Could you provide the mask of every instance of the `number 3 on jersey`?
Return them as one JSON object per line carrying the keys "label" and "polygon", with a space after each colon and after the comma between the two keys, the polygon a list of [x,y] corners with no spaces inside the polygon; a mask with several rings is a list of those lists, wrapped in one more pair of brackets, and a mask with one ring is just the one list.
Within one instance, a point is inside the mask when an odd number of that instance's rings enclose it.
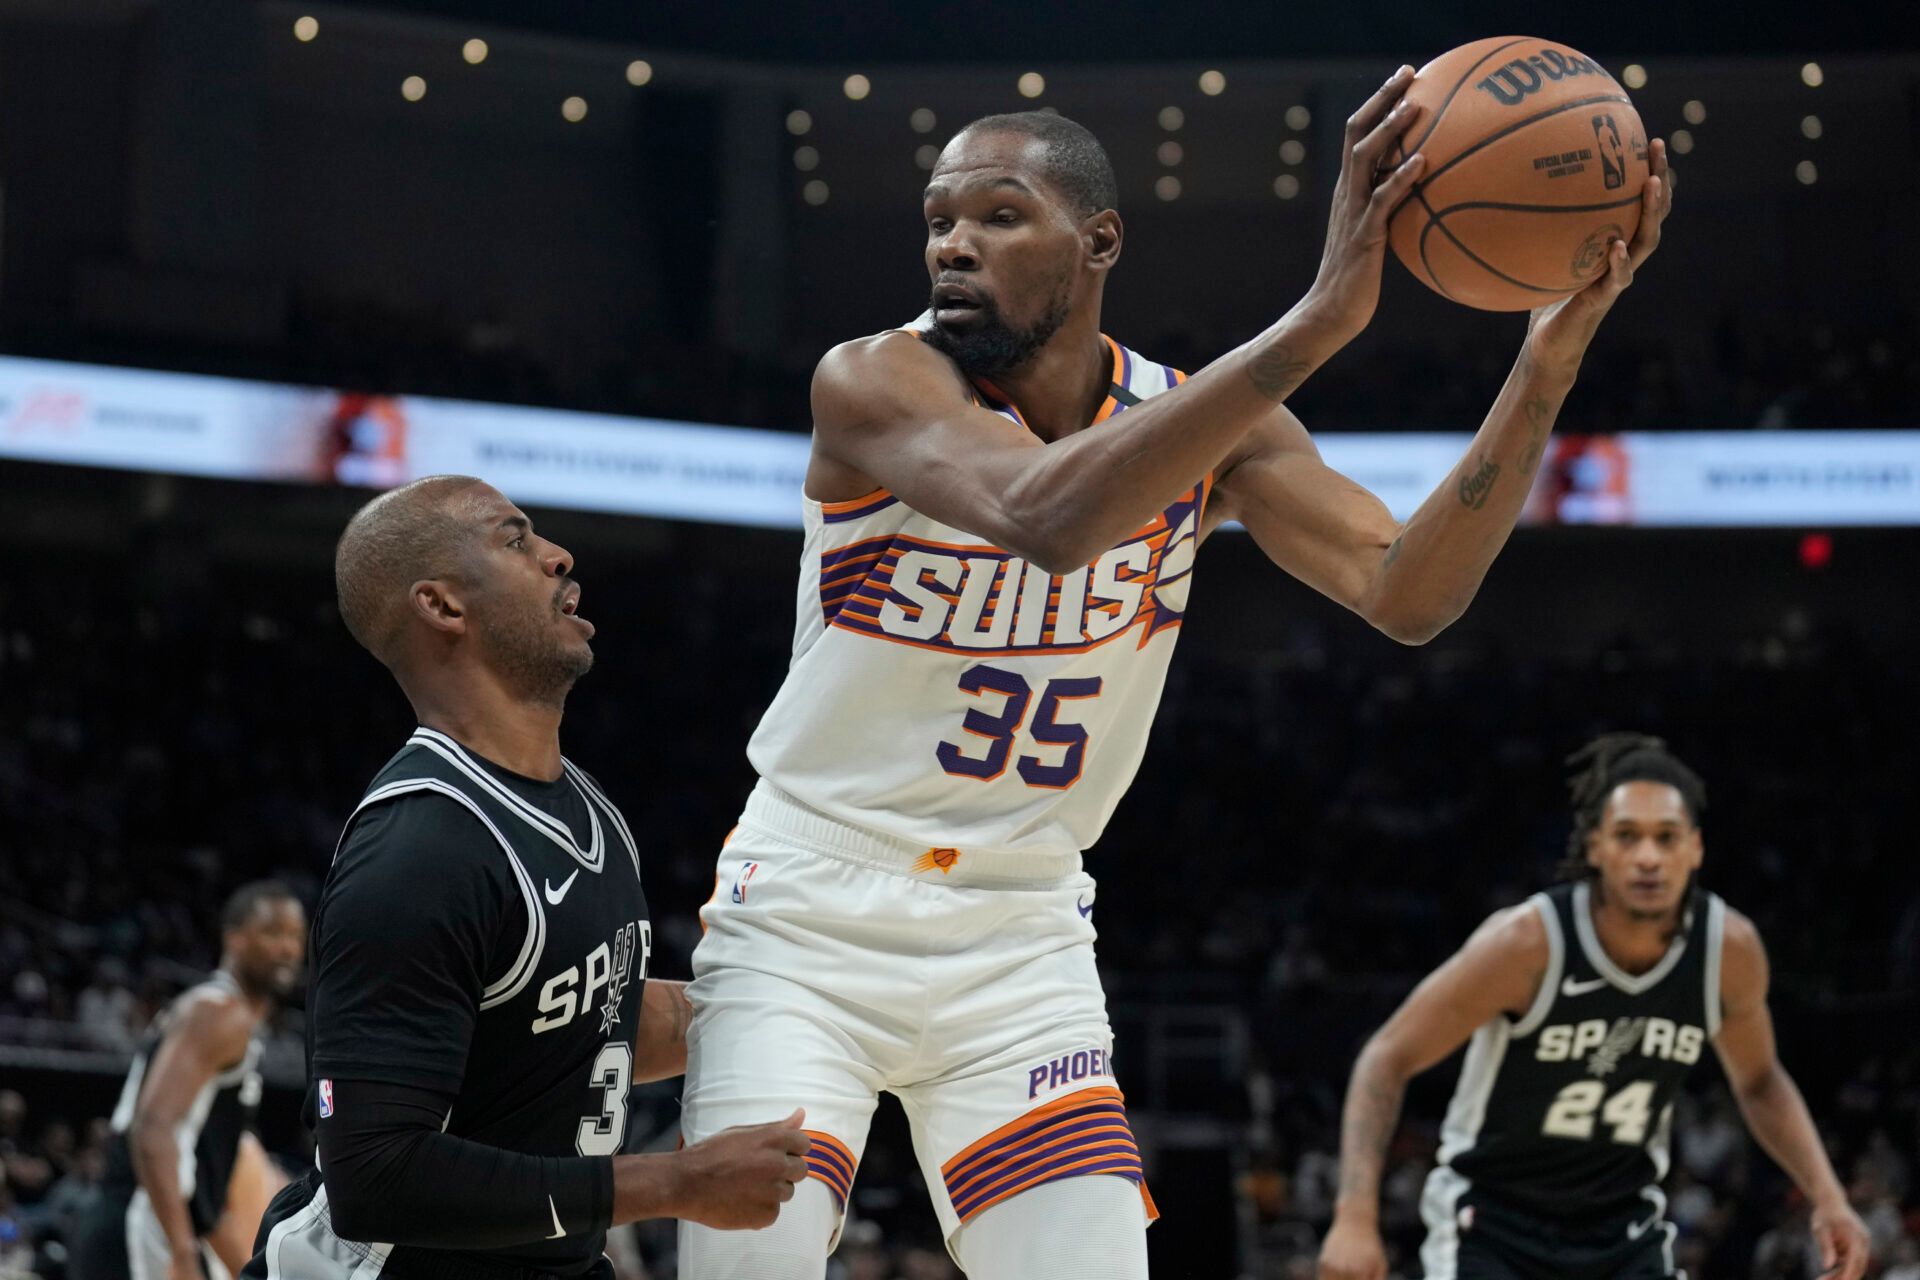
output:
{"label": "number 3 on jersey", "polygon": [[[986,742],[984,756],[971,756],[953,743],[943,741],[936,747],[936,757],[946,773],[990,782],[1006,771],[1016,737],[1024,725],[1033,690],[1025,678],[1010,671],[983,665],[968,668],[958,680],[961,691],[985,700],[998,693],[1003,699],[996,714],[983,707],[967,711],[960,728]],[[1046,683],[1027,734],[1036,745],[1065,748],[1058,762],[1051,765],[1038,755],[1020,754],[1015,767],[1027,786],[1064,791],[1081,777],[1088,740],[1087,728],[1075,722],[1061,723],[1062,703],[1099,696],[1102,684],[1100,677],[1054,679]]]}

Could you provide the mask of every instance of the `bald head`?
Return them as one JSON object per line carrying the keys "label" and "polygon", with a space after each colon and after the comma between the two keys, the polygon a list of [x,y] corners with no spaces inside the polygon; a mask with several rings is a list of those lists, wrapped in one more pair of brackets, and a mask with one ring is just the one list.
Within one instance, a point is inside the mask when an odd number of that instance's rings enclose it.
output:
{"label": "bald head", "polygon": [[382,663],[392,667],[407,618],[411,585],[421,580],[447,576],[457,569],[467,544],[475,532],[466,510],[468,501],[486,488],[483,481],[467,476],[444,475],[424,478],[376,497],[354,514],[336,547],[335,572],[339,611],[353,637]]}

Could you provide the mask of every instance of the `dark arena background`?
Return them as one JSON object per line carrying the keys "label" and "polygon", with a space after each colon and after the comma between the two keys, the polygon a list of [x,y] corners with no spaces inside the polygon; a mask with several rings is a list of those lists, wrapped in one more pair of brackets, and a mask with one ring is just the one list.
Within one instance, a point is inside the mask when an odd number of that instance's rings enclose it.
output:
{"label": "dark arena background", "polygon": [[[345,814],[412,725],[404,700],[338,621],[332,541],[373,488],[444,470],[489,478],[578,556],[599,662],[570,701],[565,747],[605,783],[641,838],[658,976],[685,977],[715,856],[753,780],[743,746],[787,666],[811,366],[832,344],[908,321],[925,303],[918,193],[941,144],[979,114],[1050,106],[1093,127],[1114,157],[1128,238],[1103,327],[1153,358],[1196,369],[1279,317],[1314,278],[1347,115],[1392,68],[1484,36],[1529,30],[1577,45],[1621,79],[1680,176],[1663,246],[1599,331],[1524,519],[1466,617],[1426,646],[1403,648],[1267,565],[1240,531],[1211,539],[1141,775],[1090,860],[1119,1071],[1162,1218],[1148,1236],[1157,1277],[1308,1278],[1332,1209],[1344,1080],[1366,1035],[1486,914],[1549,883],[1569,829],[1562,758],[1601,730],[1661,734],[1709,783],[1704,881],[1755,920],[1770,949],[1779,1040],[1874,1246],[1869,1277],[1920,1278],[1920,882],[1911,807],[1920,761],[1920,58],[1902,5],[1330,5],[593,3],[0,0],[0,1276],[64,1276],[64,1233],[100,1178],[106,1118],[148,1018],[217,958],[219,903],[241,882],[277,875],[313,904]],[[1525,321],[1448,304],[1391,261],[1373,325],[1291,399],[1328,458],[1407,514],[1457,457],[1517,351]],[[1682,1262],[1694,1280],[1810,1276],[1806,1204],[1750,1139],[1711,1063],[1678,1104],[1669,1192]],[[829,1275],[845,1280],[954,1278],[894,1104],[879,1115]],[[1415,1081],[1380,1207],[1395,1276],[1419,1276],[1417,1200],[1457,1061]],[[260,1133],[287,1169],[309,1165],[299,1011],[275,1021]],[[610,1248],[624,1280],[675,1276],[672,1229],[616,1229]],[[634,1150],[673,1147],[677,1086],[636,1090]]]}

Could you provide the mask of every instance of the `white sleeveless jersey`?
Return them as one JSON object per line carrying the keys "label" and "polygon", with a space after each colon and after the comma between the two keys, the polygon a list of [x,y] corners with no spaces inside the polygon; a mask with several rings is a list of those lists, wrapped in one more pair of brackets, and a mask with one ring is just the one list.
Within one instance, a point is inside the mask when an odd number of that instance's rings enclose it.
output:
{"label": "white sleeveless jersey", "polygon": [[[1075,573],[1053,576],[979,537],[916,512],[884,489],[844,503],[805,502],[795,647],[788,675],[750,743],[749,757],[763,779],[839,821],[926,845],[937,866],[946,852],[1077,854],[1095,842],[1138,768],[1187,602],[1209,481],[1204,480],[1124,541]],[[1184,380],[1185,374],[1138,356],[1109,339],[1113,386],[1091,429]],[[984,384],[975,396],[981,404],[1025,425],[1016,408]]]}

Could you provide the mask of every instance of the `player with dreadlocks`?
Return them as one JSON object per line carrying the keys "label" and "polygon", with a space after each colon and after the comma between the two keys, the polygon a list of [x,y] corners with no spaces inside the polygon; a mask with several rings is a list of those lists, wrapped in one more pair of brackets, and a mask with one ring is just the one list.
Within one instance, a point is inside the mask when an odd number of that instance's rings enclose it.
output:
{"label": "player with dreadlocks", "polygon": [[1623,1280],[1679,1276],[1661,1183],[1668,1169],[1672,1099],[1709,1044],[1718,1053],[1749,1129],[1812,1204],[1811,1229],[1827,1274],[1857,1280],[1868,1265],[1868,1239],[1829,1163],[1803,1099],[1778,1058],[1767,1004],[1768,964],[1754,925],[1694,881],[1703,856],[1704,783],[1657,738],[1623,732],[1599,737],[1569,759],[1574,822],[1564,882],[1488,919],[1461,950],[1426,978],[1365,1046],[1356,1062],[1345,1103],[1339,1200],[1320,1259],[1321,1280],[1381,1280],[1388,1269],[1377,1221],[1382,1166],[1408,1080],[1471,1042],[1442,1130],[1440,1152],[1421,1201],[1427,1236],[1421,1254],[1427,1280]]}

